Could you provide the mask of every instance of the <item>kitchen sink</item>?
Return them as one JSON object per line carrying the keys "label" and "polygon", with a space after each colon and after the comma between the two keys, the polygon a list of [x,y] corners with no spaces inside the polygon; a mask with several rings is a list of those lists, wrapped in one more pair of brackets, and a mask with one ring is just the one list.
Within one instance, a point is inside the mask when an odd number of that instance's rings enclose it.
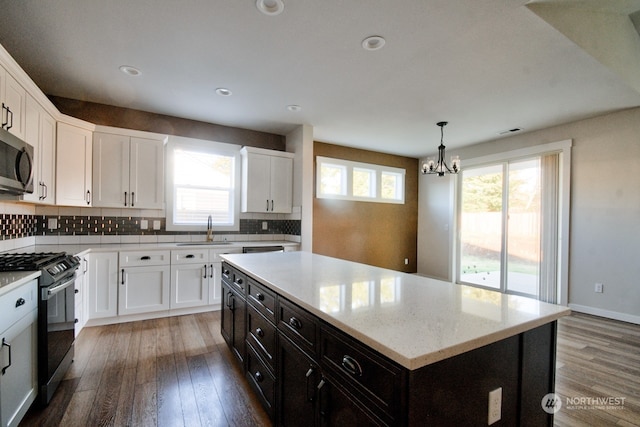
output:
{"label": "kitchen sink", "polygon": [[219,242],[221,241],[215,242],[209,242],[204,241],[200,242],[184,242],[178,243],[175,245],[180,246],[195,246],[208,245],[206,246],[213,245],[228,245],[232,243],[230,242]]}

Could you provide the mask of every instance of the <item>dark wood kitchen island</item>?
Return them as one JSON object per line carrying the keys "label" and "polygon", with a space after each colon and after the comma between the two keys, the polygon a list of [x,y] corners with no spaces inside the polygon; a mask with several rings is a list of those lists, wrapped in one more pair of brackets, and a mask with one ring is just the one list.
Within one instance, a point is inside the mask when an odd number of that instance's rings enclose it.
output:
{"label": "dark wood kitchen island", "polygon": [[570,312],[568,308],[521,297],[426,278],[304,252],[223,255],[222,282],[222,333],[246,373],[246,377],[276,425],[506,425],[552,425],[554,417],[542,408],[543,397],[554,390],[556,320]]}

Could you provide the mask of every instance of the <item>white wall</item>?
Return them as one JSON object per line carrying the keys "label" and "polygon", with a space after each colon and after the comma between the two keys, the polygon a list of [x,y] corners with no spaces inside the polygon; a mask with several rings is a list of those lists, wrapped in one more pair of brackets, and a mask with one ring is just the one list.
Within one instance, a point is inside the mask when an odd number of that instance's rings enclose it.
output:
{"label": "white wall", "polygon": [[309,125],[302,125],[286,135],[286,150],[295,154],[294,160],[293,185],[293,201],[294,209],[299,208],[301,217],[301,250],[311,252],[312,248],[313,212],[313,127]]}
{"label": "white wall", "polygon": [[[547,143],[572,139],[570,231],[569,262],[569,305],[575,310],[632,322],[640,323],[640,107],[550,128],[475,145],[449,154],[460,154],[463,167],[466,159]],[[449,208],[450,200],[439,194],[438,205],[433,207],[433,200],[423,200],[423,193],[430,190],[421,188],[419,205],[421,212],[419,221],[424,225],[430,223],[441,224],[442,211]],[[422,271],[419,264],[419,273],[439,276],[437,268],[428,266]],[[593,291],[596,282],[604,283],[604,293],[598,294]],[[434,177],[422,177],[419,185],[430,185],[423,179]],[[435,236],[444,236],[443,230],[436,230]],[[419,234],[419,243],[426,237]]]}

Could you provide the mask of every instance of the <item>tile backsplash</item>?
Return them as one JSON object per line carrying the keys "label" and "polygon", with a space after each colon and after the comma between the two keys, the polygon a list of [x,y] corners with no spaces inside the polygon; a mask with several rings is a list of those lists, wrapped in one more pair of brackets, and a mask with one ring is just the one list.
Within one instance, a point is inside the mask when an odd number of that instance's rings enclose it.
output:
{"label": "tile backsplash", "polygon": [[[135,211],[91,208],[73,209],[75,208],[38,207],[34,208],[27,205],[2,203],[0,217],[0,242],[35,241],[69,243],[79,241],[119,243],[138,242],[167,242],[189,240],[204,240],[206,235],[204,228],[199,232],[167,231],[165,218],[162,211]],[[296,213],[287,216],[242,214],[240,220],[240,230],[229,232],[218,231],[214,233],[215,239],[242,240],[271,240],[282,239],[299,241],[301,233],[301,221]]]}

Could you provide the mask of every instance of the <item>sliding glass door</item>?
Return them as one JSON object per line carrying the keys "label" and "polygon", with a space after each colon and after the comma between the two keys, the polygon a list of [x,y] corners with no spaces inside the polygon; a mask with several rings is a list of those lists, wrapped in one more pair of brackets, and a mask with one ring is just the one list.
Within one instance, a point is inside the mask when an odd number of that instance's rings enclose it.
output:
{"label": "sliding glass door", "polygon": [[[491,288],[505,292],[546,299],[548,295],[555,295],[555,262],[557,243],[557,178],[558,169],[557,154],[464,169],[462,173],[460,216],[459,265],[458,274],[460,282]],[[541,272],[544,273],[545,280],[541,280]]]}

